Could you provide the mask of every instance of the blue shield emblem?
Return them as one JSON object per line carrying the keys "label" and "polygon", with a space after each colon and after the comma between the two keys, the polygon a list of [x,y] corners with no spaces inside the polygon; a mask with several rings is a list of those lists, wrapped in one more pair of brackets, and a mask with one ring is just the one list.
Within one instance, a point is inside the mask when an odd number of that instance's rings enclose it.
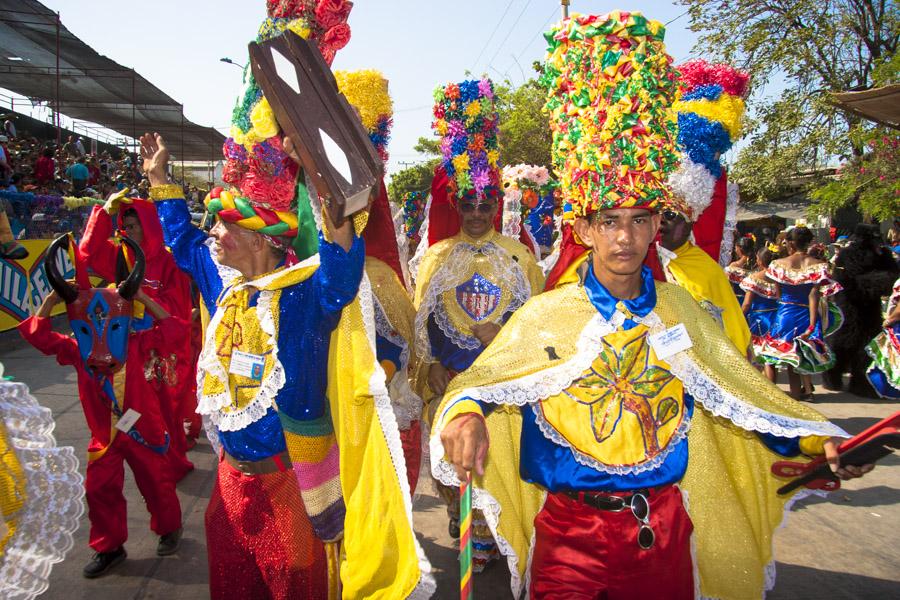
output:
{"label": "blue shield emblem", "polygon": [[501,289],[476,272],[472,278],[456,288],[456,294],[457,302],[467,315],[477,322],[484,320],[494,312],[499,304],[501,296]]}

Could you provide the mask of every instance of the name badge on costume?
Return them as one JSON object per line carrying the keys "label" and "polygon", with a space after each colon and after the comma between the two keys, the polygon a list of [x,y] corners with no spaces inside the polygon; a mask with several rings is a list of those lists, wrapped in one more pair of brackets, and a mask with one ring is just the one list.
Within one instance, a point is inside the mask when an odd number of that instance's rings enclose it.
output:
{"label": "name badge on costume", "polygon": [[238,375],[252,379],[256,381],[261,381],[263,374],[265,363],[265,357],[262,355],[251,354],[237,350],[233,350],[229,370],[230,374]]}
{"label": "name badge on costume", "polygon": [[115,426],[116,429],[124,433],[128,433],[132,429],[139,418],[140,418],[141,414],[133,409],[128,409],[124,414],[117,422]]}
{"label": "name badge on costume", "polygon": [[693,345],[689,335],[683,323],[680,323],[662,332],[648,336],[648,342],[653,349],[658,359],[664,360],[673,355],[691,348]]}

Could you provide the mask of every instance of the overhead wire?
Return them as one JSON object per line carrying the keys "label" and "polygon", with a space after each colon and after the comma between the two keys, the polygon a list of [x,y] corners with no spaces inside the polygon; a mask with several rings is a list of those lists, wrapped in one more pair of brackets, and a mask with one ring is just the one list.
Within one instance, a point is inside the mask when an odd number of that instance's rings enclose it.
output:
{"label": "overhead wire", "polygon": [[511,27],[509,29],[506,36],[500,44],[488,64],[488,67],[491,68],[495,59],[496,59],[500,52],[524,14],[532,2],[534,0],[528,0]]}
{"label": "overhead wire", "polygon": [[508,13],[515,0],[510,0],[505,9],[486,42],[473,63],[473,68],[476,68],[482,56]]}

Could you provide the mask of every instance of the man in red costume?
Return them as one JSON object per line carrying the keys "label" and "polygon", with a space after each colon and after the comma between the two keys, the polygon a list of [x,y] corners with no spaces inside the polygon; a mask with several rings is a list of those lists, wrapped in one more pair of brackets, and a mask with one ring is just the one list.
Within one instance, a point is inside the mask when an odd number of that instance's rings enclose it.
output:
{"label": "man in red costume", "polygon": [[[161,536],[156,555],[165,556],[177,552],[181,537],[181,510],[171,469],[166,455],[170,437],[160,410],[160,399],[145,377],[141,361],[152,351],[174,344],[186,344],[187,323],[173,316],[138,288],[140,280],[135,277],[128,293],[123,290],[128,281],[115,290],[90,290],[85,272],[79,271],[80,291],[73,289],[56,273],[55,283],[49,272],[59,249],[52,247],[48,254],[48,274],[55,291],[46,297],[37,314],[20,323],[18,330],[25,340],[46,355],[55,355],[59,365],[73,365],[78,377],[79,397],[90,432],[85,487],[91,525],[89,544],[97,552],[82,572],[86,578],[100,577],[128,557],[123,545],[127,539],[126,500],[122,492],[124,484],[123,462],[127,460],[151,517],[150,528]],[[51,311],[63,298],[65,301],[75,338],[51,331]],[[131,333],[139,324],[132,321],[132,299],[142,302],[153,317],[151,328]]]}
{"label": "man in red costume", "polygon": [[[160,304],[166,311],[187,323],[191,322],[192,303],[190,289],[190,280],[177,266],[171,254],[164,246],[162,230],[154,203],[144,200],[127,198],[124,191],[110,198],[103,207],[95,206],[89,218],[80,246],[80,251],[93,271],[110,281],[115,279],[118,246],[111,239],[114,232],[112,215],[118,215],[120,232],[139,244],[146,258],[146,269],[143,286],[149,296]],[[169,341],[151,349],[140,360],[146,373],[152,374],[152,382],[160,398],[162,411],[171,439],[169,457],[177,482],[194,468],[186,456],[187,446],[184,423],[189,421],[191,437],[195,439],[199,433],[200,419],[196,412],[197,401],[193,386],[196,376],[196,358],[189,345]]]}

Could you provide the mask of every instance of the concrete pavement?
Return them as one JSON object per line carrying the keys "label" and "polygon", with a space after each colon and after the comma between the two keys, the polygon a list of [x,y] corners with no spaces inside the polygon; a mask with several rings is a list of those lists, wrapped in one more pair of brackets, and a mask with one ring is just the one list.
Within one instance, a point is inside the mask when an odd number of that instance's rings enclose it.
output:
{"label": "concrete pavement", "polygon": [[[826,498],[810,498],[797,504],[776,537],[777,581],[770,599],[836,598],[900,598],[900,552],[895,541],[900,518],[900,456],[893,454],[862,480],[853,481]],[[185,535],[177,555],[159,559],[155,554],[157,538],[149,529],[149,518],[130,473],[126,468],[126,494],[129,504],[129,559],[106,577],[91,581],[83,579],[80,571],[93,555],[87,545],[89,523],[86,514],[75,537],[75,546],[64,562],[53,567],[50,588],[41,598],[57,600],[142,599],[157,598],[190,600],[208,598],[206,553],[203,516],[215,477],[215,458],[205,439],[189,454],[196,467],[178,486],[184,517]],[[40,402],[53,411],[57,424],[55,433],[59,445],[73,445],[81,457],[89,439],[77,395],[75,372],[30,348],[14,333],[0,334],[0,359],[9,375],[27,384]],[[417,534],[433,566],[438,585],[438,598],[458,598],[458,563],[453,541],[447,536],[445,509],[431,487],[425,481],[414,505]],[[864,400],[848,393],[818,392],[816,408],[853,434],[900,409],[900,404]],[[476,598],[510,598],[506,564],[495,564],[474,579]]]}

